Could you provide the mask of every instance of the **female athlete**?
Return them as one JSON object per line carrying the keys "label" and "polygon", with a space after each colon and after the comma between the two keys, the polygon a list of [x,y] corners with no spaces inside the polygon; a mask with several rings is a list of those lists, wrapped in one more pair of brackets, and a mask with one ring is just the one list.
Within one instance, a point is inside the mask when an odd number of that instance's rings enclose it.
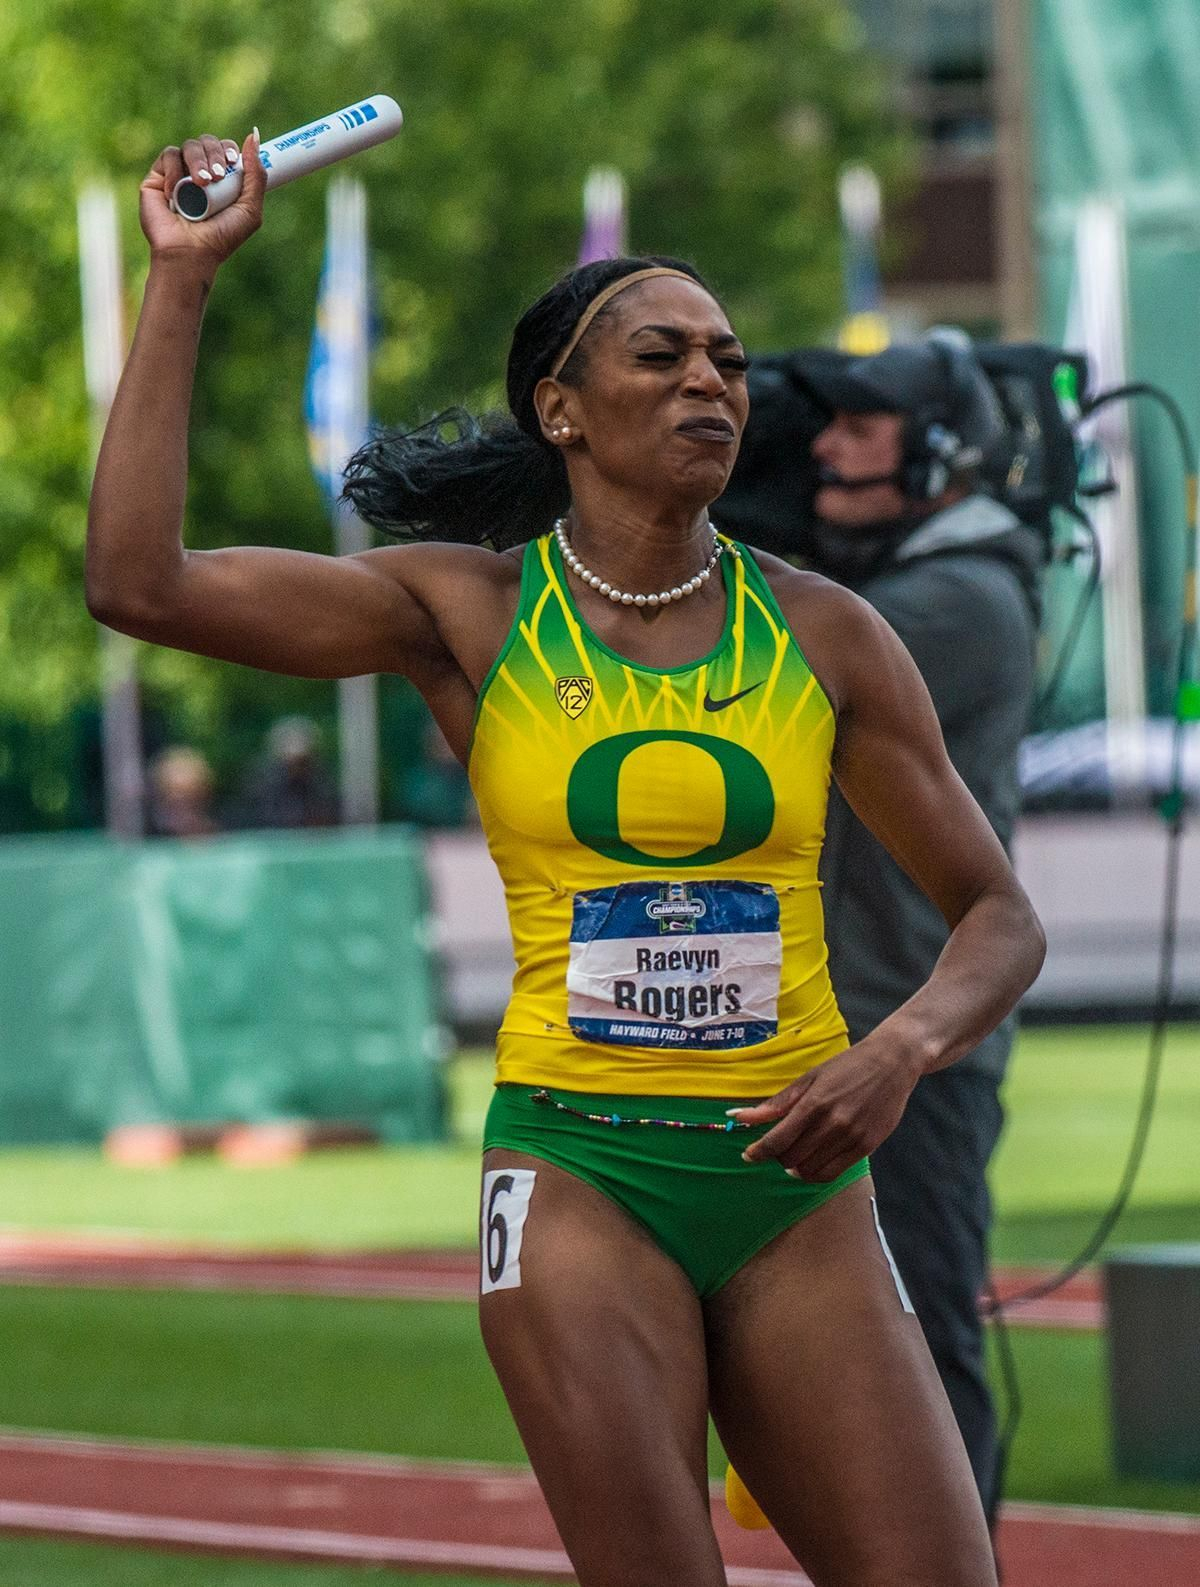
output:
{"label": "female athlete", "polygon": [[[511,421],[377,437],[354,461],[347,493],[369,519],[418,541],[343,558],[256,547],[193,552],[181,545],[189,403],[204,303],[220,265],[260,224],[264,178],[251,138],[239,203],[200,226],[183,223],[167,205],[175,181],[228,163],[230,144],[205,136],[161,153],[140,192],[152,262],[140,322],[100,455],[90,513],[87,601],[101,622],[153,642],[287,674],[326,678],[392,671],[413,679],[470,775],[507,893],[519,971],[498,1045],[498,1083],[485,1137],[481,1319],[486,1344],[582,1587],[715,1587],[725,1579],[710,1518],[705,1453],[708,1412],[749,1490],[818,1587],[986,1587],[996,1581],[987,1531],[954,1421],[875,1224],[866,1158],[895,1125],[917,1078],[969,1051],[1037,974],[1042,934],[991,830],[947,761],[927,694],[905,650],[869,607],[844,590],[721,538],[707,514],[729,476],[747,413],[744,353],[720,304],[690,268],[667,261],[609,260],[570,273],[522,316],[507,368]],[[927,986],[865,1040],[850,1047],[827,976],[816,871],[830,774],[866,823],[943,910],[952,934]]]}

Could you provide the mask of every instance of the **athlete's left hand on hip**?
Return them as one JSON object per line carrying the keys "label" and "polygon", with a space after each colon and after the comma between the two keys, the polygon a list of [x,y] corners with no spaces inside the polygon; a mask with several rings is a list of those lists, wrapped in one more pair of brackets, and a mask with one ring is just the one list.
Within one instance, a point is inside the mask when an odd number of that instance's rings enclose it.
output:
{"label": "athlete's left hand on hip", "polygon": [[908,1058],[901,1059],[894,1049],[883,1051],[884,1044],[873,1035],[823,1063],[761,1103],[729,1111],[739,1123],[774,1125],[742,1153],[748,1163],[777,1159],[791,1176],[818,1183],[832,1181],[875,1150],[897,1125],[920,1071]]}

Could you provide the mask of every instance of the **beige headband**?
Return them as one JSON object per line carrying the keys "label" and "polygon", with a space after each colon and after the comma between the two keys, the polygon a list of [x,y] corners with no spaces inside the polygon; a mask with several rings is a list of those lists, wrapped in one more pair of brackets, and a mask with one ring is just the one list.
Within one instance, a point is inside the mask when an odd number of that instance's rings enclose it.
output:
{"label": "beige headband", "polygon": [[600,292],[589,304],[577,323],[572,335],[551,370],[551,378],[556,378],[566,364],[594,319],[607,302],[630,286],[654,277],[665,276],[675,276],[699,286],[695,278],[683,271],[667,267],[649,267],[624,276]]}

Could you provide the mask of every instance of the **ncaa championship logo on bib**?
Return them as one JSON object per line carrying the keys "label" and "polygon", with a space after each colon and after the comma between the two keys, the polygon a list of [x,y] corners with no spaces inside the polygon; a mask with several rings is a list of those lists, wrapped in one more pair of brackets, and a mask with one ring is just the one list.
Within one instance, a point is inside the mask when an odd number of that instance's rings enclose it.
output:
{"label": "ncaa championship logo on bib", "polygon": [[584,676],[566,676],[557,678],[555,685],[555,691],[558,702],[563,711],[573,720],[581,715],[591,700],[594,686],[592,678]]}
{"label": "ncaa championship logo on bib", "polygon": [[722,1050],[764,1042],[777,1032],[782,950],[778,896],[769,885],[737,881],[635,882],[575,894],[567,976],[568,1022],[575,1034],[590,1041],[627,1045]]}
{"label": "ncaa championship logo on bib", "polygon": [[697,921],[707,915],[707,904],[701,899],[693,899],[688,883],[670,882],[662,886],[659,902],[647,904],[647,912],[650,918],[658,920],[660,932],[696,932]]}

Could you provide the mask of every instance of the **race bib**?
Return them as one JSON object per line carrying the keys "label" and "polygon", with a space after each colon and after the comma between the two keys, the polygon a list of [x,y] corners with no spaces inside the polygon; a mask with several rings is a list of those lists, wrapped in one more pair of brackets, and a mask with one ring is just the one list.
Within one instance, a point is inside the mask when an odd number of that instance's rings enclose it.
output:
{"label": "race bib", "polygon": [[776,1034],[782,957],[778,896],[770,886],[734,881],[690,882],[631,882],[575,895],[567,975],[568,1021],[574,1033],[587,1040],[621,1045],[726,1049],[759,1043]]}

